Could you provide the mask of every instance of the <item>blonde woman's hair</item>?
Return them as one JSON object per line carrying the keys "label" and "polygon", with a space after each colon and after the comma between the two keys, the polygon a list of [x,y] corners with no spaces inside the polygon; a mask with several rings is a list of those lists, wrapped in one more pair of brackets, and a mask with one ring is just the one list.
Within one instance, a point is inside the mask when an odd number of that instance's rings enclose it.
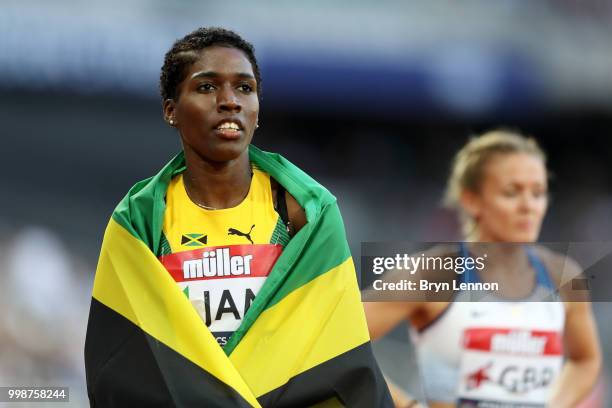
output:
{"label": "blonde woman's hair", "polygon": [[484,178],[484,169],[489,160],[495,155],[501,154],[524,153],[532,154],[542,159],[546,164],[546,155],[534,138],[525,136],[515,131],[504,129],[496,129],[471,138],[455,156],[453,162],[444,198],[444,205],[449,208],[455,208],[459,213],[463,235],[468,238],[473,238],[477,230],[476,222],[462,207],[460,201],[461,194],[466,190],[478,193]]}

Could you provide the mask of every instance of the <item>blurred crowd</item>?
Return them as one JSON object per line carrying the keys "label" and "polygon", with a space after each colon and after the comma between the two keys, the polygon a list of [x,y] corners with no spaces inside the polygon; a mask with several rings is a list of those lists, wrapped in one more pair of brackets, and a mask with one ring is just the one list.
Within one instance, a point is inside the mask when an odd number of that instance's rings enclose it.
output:
{"label": "blurred crowd", "polygon": [[53,231],[40,227],[31,226],[1,237],[0,252],[0,360],[0,385],[5,386],[45,386],[70,387],[70,401],[73,406],[87,406],[84,376],[83,351],[87,318],[91,293],[92,280],[91,267],[68,250],[62,241]]}

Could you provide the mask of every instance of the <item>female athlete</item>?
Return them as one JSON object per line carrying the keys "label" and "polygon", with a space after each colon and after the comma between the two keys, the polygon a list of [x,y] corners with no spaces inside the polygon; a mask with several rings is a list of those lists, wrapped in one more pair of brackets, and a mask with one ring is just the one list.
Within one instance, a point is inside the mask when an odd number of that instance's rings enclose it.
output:
{"label": "female athlete", "polygon": [[[372,339],[379,338],[405,319],[409,322],[428,403],[433,408],[468,407],[574,407],[591,391],[600,370],[601,358],[595,324],[589,302],[574,302],[557,297],[562,273],[579,275],[577,263],[550,250],[534,245],[516,245],[511,243],[535,243],[548,206],[546,157],[534,140],[510,131],[499,130],[486,133],[469,141],[456,155],[448,183],[446,202],[460,211],[465,240],[472,243],[433,248],[428,255],[446,257],[478,256],[488,252],[486,267],[480,270],[473,268],[453,277],[459,283],[498,282],[504,290],[488,296],[488,301],[471,302],[467,291],[457,291],[451,301],[433,302],[366,302],[365,308]],[[396,406],[411,406],[417,403],[390,383]],[[418,274],[425,279],[431,271],[422,271]]]}

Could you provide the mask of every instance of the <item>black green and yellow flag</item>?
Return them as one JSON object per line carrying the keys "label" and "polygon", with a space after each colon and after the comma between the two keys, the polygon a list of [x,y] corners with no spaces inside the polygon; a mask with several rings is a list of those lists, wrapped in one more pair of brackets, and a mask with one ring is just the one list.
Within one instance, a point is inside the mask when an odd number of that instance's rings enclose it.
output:
{"label": "black green and yellow flag", "polygon": [[107,227],[95,278],[85,349],[87,384],[91,405],[95,407],[293,407],[316,406],[383,407],[392,405],[385,382],[373,357],[353,264],[336,200],[328,191],[282,157],[250,146],[249,151],[251,163],[269,174],[287,189],[305,210],[307,223],[286,246],[238,329],[222,349],[187,298],[157,258],[162,251],[161,233],[167,187],[172,177],[185,170],[184,157],[180,153],[156,175],[135,185],[117,207]]}

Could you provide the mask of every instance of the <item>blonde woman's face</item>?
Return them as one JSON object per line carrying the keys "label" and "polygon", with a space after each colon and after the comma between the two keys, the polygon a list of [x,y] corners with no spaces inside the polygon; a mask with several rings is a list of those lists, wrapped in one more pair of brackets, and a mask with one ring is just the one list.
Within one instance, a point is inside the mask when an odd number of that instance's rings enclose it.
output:
{"label": "blonde woman's face", "polygon": [[537,240],[540,232],[542,222],[546,212],[548,203],[547,190],[547,172],[542,159],[535,155],[526,153],[495,154],[485,166],[483,179],[480,191],[469,198],[468,210],[476,220],[479,232],[479,241],[508,242],[533,242]]}

